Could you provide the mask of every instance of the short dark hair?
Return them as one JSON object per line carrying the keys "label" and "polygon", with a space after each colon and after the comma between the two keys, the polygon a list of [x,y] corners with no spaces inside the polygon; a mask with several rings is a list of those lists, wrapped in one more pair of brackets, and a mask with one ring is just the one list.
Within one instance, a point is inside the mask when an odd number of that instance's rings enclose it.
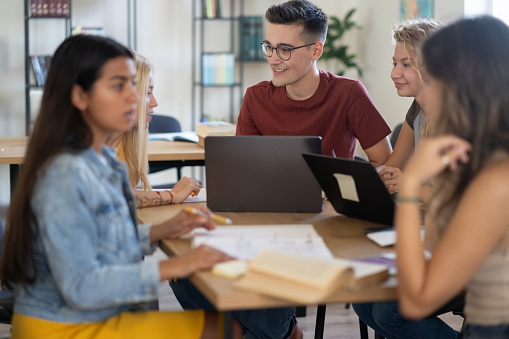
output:
{"label": "short dark hair", "polygon": [[328,25],[328,17],[323,11],[311,2],[307,0],[291,0],[284,3],[273,5],[266,11],[265,17],[271,24],[284,24],[282,25],[298,24],[304,27],[302,39],[307,43],[311,43],[318,40],[324,43],[326,38]]}

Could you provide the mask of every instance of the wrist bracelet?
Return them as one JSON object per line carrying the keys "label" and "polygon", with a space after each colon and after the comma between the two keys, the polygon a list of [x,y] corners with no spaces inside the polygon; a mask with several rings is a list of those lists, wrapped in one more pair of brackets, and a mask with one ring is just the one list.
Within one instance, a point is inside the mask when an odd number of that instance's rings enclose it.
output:
{"label": "wrist bracelet", "polygon": [[170,195],[171,199],[170,197],[170,203],[168,204],[172,204],[174,196],[173,195],[171,191],[170,190],[166,190]]}
{"label": "wrist bracelet", "polygon": [[160,200],[160,205],[159,203],[160,207],[163,203],[163,200],[160,192],[159,191],[155,191],[159,196]]}
{"label": "wrist bracelet", "polygon": [[420,205],[422,204],[420,198],[416,196],[404,196],[397,194],[396,193],[394,200],[397,203],[414,203]]}

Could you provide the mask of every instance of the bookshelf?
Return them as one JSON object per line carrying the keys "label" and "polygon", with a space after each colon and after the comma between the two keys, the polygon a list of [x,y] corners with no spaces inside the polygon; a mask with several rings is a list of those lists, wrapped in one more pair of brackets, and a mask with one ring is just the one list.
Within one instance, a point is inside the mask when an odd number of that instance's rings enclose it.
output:
{"label": "bookshelf", "polygon": [[[248,62],[267,62],[260,49],[259,43],[263,40],[263,16],[244,16],[245,0],[193,0],[192,9],[193,20],[192,25],[192,112],[191,125],[194,130],[196,123],[207,120],[209,114],[216,118],[234,122],[239,111],[243,96],[244,64]],[[210,104],[210,97],[216,97],[226,98],[228,103],[224,102],[228,116],[218,117],[208,110],[215,104]],[[221,41],[217,45],[211,46],[206,43],[211,37],[213,41]],[[218,40],[218,36],[224,38]]]}
{"label": "bookshelf", "polygon": [[[31,22],[38,22],[45,23],[61,21],[64,39],[70,36],[75,29],[72,25],[73,2],[88,1],[91,0],[24,0],[24,36],[25,80],[25,129],[26,135],[30,135],[31,129],[31,93],[35,91],[41,91],[42,93],[45,77],[44,66],[49,64],[49,55],[38,55],[38,53],[31,51],[30,38],[39,32],[31,32]],[[136,0],[126,0],[127,6],[127,47],[136,49],[137,42],[136,31]],[[89,28],[89,32],[91,30],[100,31],[100,28]],[[58,45],[48,47],[53,51]],[[97,2],[102,5],[101,1]],[[78,30],[82,30],[81,26]]]}

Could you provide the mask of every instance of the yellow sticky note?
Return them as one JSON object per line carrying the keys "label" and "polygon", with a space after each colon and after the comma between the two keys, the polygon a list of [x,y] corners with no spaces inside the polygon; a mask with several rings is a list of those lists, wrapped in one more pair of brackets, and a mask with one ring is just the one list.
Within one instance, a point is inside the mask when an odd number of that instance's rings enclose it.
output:
{"label": "yellow sticky note", "polygon": [[234,260],[216,264],[212,269],[212,273],[216,275],[224,277],[230,279],[235,279],[241,276],[246,273],[247,267],[247,262],[243,260]]}

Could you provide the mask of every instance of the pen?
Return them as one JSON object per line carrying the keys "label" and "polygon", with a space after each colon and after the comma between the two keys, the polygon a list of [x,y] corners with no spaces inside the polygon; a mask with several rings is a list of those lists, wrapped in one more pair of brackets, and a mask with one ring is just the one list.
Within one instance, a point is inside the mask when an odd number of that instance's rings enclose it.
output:
{"label": "pen", "polygon": [[[233,223],[231,219],[220,216],[213,214],[211,218],[215,221],[218,222],[226,224],[231,224]],[[209,215],[208,215],[200,210],[193,208],[189,207],[185,207],[184,209],[187,213],[192,214],[196,214],[209,218]]]}

